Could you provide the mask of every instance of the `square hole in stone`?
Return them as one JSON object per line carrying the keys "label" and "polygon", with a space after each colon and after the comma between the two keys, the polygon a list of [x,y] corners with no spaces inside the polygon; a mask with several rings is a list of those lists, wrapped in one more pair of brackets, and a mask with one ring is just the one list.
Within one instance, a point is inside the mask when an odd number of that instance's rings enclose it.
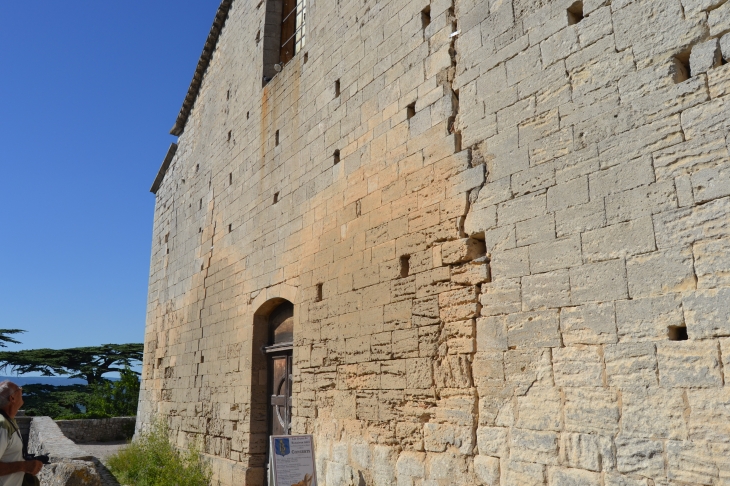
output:
{"label": "square hole in stone", "polygon": [[274,193],[273,204],[277,204],[279,200],[279,192]]}
{"label": "square hole in stone", "polygon": [[319,302],[323,300],[323,284],[319,282],[316,286],[316,296],[315,301]]}
{"label": "square hole in stone", "polygon": [[431,22],[430,6],[427,7],[421,11],[421,15],[422,29],[425,29]]}
{"label": "square hole in stone", "polygon": [[413,117],[414,117],[416,112],[415,108],[416,104],[414,101],[413,103],[409,104],[406,109],[407,113],[407,119],[409,120]]}
{"label": "square hole in stone", "polygon": [[676,85],[690,79],[691,75],[690,60],[690,50],[688,49],[673,57],[673,65],[671,69],[673,80]]}
{"label": "square hole in stone", "polygon": [[568,18],[568,25],[574,25],[578,23],[583,20],[584,16],[583,11],[583,1],[577,1],[570,6],[567,10]]}
{"label": "square hole in stone", "polygon": [[276,130],[275,135],[275,145],[278,146],[279,144],[280,138],[280,134],[279,130]]}
{"label": "square hole in stone", "polygon": [[335,97],[339,97],[341,93],[341,84],[339,79],[335,81]]}
{"label": "square hole in stone", "polygon": [[231,233],[232,231],[232,224],[229,224],[228,227],[228,232]]}
{"label": "square hole in stone", "polygon": [[232,173],[229,173],[229,185],[232,185]]}
{"label": "square hole in stone", "polygon": [[333,154],[333,159],[334,165],[338,164],[340,161],[340,152],[339,150],[335,150]]}
{"label": "square hole in stone", "polygon": [[405,277],[409,276],[410,266],[410,255],[404,255],[400,257],[400,275],[401,277]]}
{"label": "square hole in stone", "polygon": [[681,341],[688,340],[688,335],[686,326],[668,326],[668,336],[670,341]]}

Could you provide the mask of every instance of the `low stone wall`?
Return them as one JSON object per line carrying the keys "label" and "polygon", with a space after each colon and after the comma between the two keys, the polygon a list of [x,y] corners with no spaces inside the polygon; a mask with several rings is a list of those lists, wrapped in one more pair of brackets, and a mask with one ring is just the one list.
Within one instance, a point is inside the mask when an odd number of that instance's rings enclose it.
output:
{"label": "low stone wall", "polygon": [[39,476],[42,486],[119,486],[118,483],[100,461],[92,456],[65,436],[57,424],[49,417],[34,417],[31,423],[29,435],[28,452],[35,455],[45,454],[49,455],[51,463],[44,466]]}
{"label": "low stone wall", "polygon": [[104,442],[118,440],[131,439],[134,432],[136,417],[114,417],[116,418],[98,419],[68,420],[58,420],[56,423],[65,436],[69,439],[77,443],[86,442]]}

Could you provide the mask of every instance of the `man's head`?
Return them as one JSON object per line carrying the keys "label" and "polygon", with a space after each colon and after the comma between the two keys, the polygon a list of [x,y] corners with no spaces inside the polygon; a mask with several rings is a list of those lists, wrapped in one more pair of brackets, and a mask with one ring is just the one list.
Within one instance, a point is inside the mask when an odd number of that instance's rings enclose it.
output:
{"label": "man's head", "polygon": [[0,382],[0,410],[3,410],[9,417],[14,417],[23,404],[22,392],[22,388],[8,380]]}

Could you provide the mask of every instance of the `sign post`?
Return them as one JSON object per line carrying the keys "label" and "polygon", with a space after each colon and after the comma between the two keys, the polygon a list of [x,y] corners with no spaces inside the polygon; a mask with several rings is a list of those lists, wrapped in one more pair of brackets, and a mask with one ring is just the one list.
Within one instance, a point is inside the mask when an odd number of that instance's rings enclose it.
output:
{"label": "sign post", "polygon": [[291,435],[287,436],[270,436],[271,466],[271,474],[273,478],[272,486],[317,486],[313,439],[311,435]]}

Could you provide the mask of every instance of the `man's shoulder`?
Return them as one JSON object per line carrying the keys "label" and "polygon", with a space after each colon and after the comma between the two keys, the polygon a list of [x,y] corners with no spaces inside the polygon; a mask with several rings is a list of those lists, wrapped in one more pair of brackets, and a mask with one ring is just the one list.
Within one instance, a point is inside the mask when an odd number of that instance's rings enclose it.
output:
{"label": "man's shoulder", "polygon": [[11,422],[12,419],[7,418],[4,414],[0,414],[0,431],[6,431],[9,438],[15,431],[14,423]]}

